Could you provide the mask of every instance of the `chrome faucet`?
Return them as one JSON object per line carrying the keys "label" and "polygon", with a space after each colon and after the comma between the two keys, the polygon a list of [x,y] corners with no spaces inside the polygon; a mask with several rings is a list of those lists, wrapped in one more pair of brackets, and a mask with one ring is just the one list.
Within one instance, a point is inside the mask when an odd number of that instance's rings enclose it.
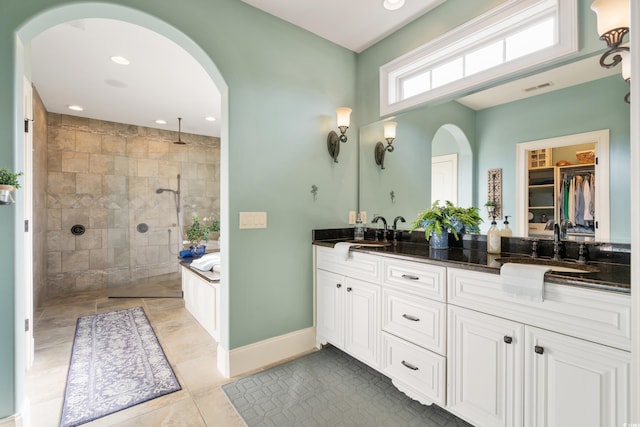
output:
{"label": "chrome faucet", "polygon": [[[384,217],[380,216],[375,216],[372,221],[372,223],[376,223],[380,220],[382,220],[383,224],[383,229],[384,227],[383,234],[383,241],[387,241],[387,232],[388,228],[386,219]],[[377,239],[377,230],[376,232],[376,241]]]}

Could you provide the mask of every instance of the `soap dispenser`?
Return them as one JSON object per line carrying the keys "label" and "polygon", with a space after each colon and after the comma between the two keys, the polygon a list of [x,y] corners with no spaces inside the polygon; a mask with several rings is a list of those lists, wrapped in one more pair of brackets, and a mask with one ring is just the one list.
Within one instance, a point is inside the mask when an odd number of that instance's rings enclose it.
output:
{"label": "soap dispenser", "polygon": [[361,218],[360,214],[358,214],[355,226],[354,233],[354,240],[364,240],[364,226],[361,220]]}
{"label": "soap dispenser", "polygon": [[498,254],[501,252],[501,231],[497,228],[497,224],[494,217],[491,223],[491,226],[487,233],[487,253]]}
{"label": "soap dispenser", "polygon": [[505,216],[504,224],[504,228],[501,231],[501,235],[504,237],[512,237],[512,230],[509,226],[508,216]]}

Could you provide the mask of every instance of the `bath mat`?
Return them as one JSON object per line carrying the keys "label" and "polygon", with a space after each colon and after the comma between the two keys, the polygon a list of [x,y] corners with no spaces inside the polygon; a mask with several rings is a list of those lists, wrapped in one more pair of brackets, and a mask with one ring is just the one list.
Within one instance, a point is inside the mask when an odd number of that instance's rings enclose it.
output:
{"label": "bath mat", "polygon": [[269,426],[277,427],[296,426],[315,427],[338,426],[391,426],[451,427],[471,425],[435,405],[427,406],[409,398],[393,386],[390,379],[331,345],[321,350],[223,386],[224,393],[248,426]]}
{"label": "bath mat", "polygon": [[172,370],[142,307],[127,309],[78,318],[68,374],[60,425],[62,427],[76,426],[119,411],[146,401],[180,390],[180,385]]}

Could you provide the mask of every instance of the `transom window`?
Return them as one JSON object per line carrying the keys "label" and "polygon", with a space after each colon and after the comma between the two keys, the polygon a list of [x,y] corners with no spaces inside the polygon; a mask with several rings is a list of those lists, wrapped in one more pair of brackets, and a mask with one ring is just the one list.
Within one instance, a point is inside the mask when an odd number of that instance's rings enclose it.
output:
{"label": "transom window", "polygon": [[515,0],[510,1],[425,45],[381,67],[381,115],[389,114],[436,99],[452,95],[493,80],[577,51],[577,9],[575,0]]}

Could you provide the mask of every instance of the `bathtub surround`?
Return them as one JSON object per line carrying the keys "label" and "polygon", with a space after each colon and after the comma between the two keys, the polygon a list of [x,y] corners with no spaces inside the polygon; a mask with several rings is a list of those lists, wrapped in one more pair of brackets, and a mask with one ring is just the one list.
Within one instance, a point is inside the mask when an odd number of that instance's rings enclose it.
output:
{"label": "bathtub surround", "polygon": [[[175,199],[171,194],[157,193],[157,188],[178,188],[177,176],[181,174],[180,223],[198,212],[220,212],[220,184],[219,176],[220,154],[219,138],[194,135],[188,135],[189,145],[175,145],[176,132],[50,113],[47,117],[47,249],[47,296],[55,296],[77,291],[127,285],[133,281],[155,276],[178,272],[177,256],[183,234],[178,225]],[[75,225],[84,225],[86,232],[76,237],[69,231]]]}

